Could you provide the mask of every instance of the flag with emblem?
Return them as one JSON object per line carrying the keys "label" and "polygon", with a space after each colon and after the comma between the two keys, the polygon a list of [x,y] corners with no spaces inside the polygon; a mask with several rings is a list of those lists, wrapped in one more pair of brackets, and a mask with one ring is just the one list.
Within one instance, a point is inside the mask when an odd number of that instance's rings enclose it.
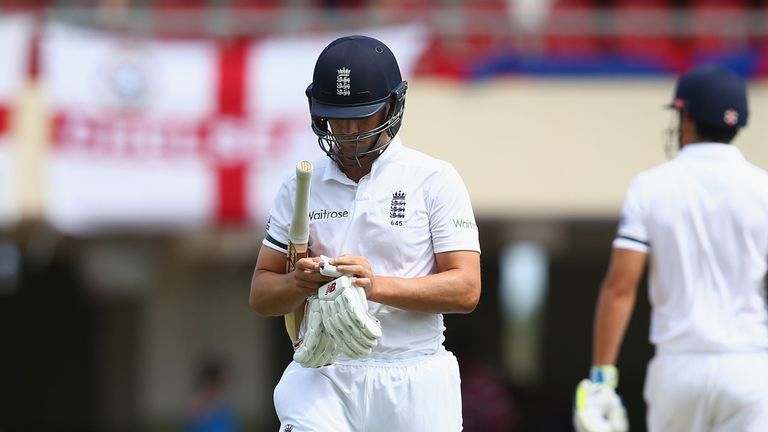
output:
{"label": "flag with emblem", "polygon": [[[308,124],[305,90],[310,81],[315,59],[325,45],[338,35],[248,40],[146,40],[74,28],[52,22],[45,33],[43,48],[43,81],[50,94],[54,117],[53,147],[48,159],[47,216],[59,228],[68,232],[120,227],[177,228],[260,222],[268,211],[280,183],[297,161],[321,154]],[[419,26],[375,30],[371,33],[390,38],[405,74],[412,70],[425,45],[426,36]]]}

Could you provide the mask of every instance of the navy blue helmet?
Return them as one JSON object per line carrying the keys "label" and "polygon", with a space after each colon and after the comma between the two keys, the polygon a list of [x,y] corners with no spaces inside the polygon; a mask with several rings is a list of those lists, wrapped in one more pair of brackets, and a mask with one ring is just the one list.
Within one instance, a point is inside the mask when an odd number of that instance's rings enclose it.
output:
{"label": "navy blue helmet", "polygon": [[686,112],[689,116],[699,124],[723,128],[740,128],[747,124],[748,114],[746,86],[743,79],[735,73],[726,68],[714,65],[705,65],[694,69],[680,77],[677,83],[674,99],[670,107]]}
{"label": "navy blue helmet", "polygon": [[[379,40],[367,36],[353,35],[339,38],[330,43],[321,53],[315,65],[312,82],[306,91],[309,102],[313,130],[323,151],[339,164],[346,165],[339,159],[343,156],[356,161],[352,166],[363,166],[360,159],[370,154],[383,151],[386,146],[358,149],[353,153],[344,153],[338,143],[351,142],[359,143],[363,140],[385,133],[392,139],[400,128],[404,111],[407,82],[402,79],[398,64],[391,50]],[[328,119],[364,119],[386,109],[386,115],[382,123],[370,130],[352,134],[340,134],[330,130]]]}

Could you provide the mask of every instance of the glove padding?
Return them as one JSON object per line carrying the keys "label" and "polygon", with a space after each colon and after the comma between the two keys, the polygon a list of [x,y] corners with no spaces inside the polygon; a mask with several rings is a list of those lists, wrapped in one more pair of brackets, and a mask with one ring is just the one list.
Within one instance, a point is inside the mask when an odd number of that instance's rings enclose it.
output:
{"label": "glove padding", "polygon": [[305,331],[302,339],[298,342],[298,346],[294,352],[293,359],[303,367],[314,368],[320,367],[334,362],[341,351],[340,348],[328,332],[323,323],[321,303],[315,295],[308,299],[307,311],[304,318]]}
{"label": "glove padding", "polygon": [[318,288],[318,301],[321,305],[323,323],[327,332],[345,355],[353,359],[358,359],[368,355],[377,344],[382,334],[380,322],[368,312],[367,299],[363,288],[352,285],[352,278],[348,276],[342,276]]}
{"label": "glove padding", "polygon": [[576,432],[625,432],[629,430],[626,411],[620,398],[611,385],[604,383],[598,383],[588,379],[584,379],[577,386],[575,398],[573,421]]}
{"label": "glove padding", "polygon": [[352,275],[341,272],[337,270],[336,266],[330,264],[331,258],[324,255],[320,255],[321,261],[319,264],[320,268],[320,273],[323,275],[336,278],[343,276],[350,276]]}

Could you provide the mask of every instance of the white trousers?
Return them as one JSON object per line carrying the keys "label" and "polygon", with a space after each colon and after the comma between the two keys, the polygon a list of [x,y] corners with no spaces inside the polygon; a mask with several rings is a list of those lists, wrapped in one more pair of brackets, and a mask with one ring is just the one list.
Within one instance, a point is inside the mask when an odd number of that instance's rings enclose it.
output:
{"label": "white trousers", "polygon": [[462,431],[460,380],[457,359],[449,352],[444,351],[433,355],[394,362],[371,361],[352,364],[336,364],[319,368],[305,368],[292,361],[283,374],[274,392],[275,409],[281,423],[280,432],[451,432]]}
{"label": "white trousers", "polygon": [[655,356],[648,366],[644,394],[647,405],[647,424],[649,432],[768,432],[768,352],[752,353],[705,354],[699,353],[662,353]]}

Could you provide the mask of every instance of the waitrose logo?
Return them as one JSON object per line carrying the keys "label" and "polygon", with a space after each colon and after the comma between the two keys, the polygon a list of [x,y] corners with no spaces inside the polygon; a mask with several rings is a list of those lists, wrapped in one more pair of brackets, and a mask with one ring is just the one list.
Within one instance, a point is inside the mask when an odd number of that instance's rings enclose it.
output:
{"label": "waitrose logo", "polygon": [[478,229],[477,225],[472,220],[466,219],[452,219],[453,224],[454,223],[455,228],[467,229],[471,229],[477,231]]}
{"label": "waitrose logo", "polygon": [[311,211],[309,215],[310,220],[315,220],[336,219],[347,218],[349,215],[349,211],[346,210],[342,211],[335,211],[325,209],[321,210]]}

